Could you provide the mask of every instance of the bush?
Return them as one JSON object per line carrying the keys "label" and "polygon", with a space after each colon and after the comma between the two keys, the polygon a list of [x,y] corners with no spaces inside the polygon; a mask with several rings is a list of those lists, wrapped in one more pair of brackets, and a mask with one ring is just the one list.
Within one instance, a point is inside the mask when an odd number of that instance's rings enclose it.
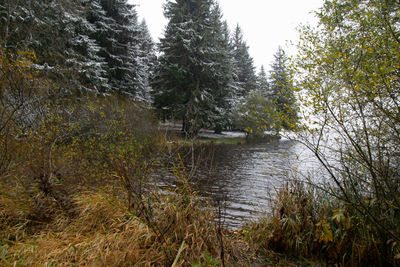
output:
{"label": "bush", "polygon": [[267,98],[262,96],[260,92],[254,91],[247,97],[242,105],[238,107],[233,116],[234,118],[234,126],[246,132],[247,136],[252,135],[252,136],[263,135],[265,131],[281,127],[276,124],[279,124],[278,120],[276,116],[276,109],[272,101]]}
{"label": "bush", "polygon": [[397,261],[396,256],[400,252],[396,242],[390,246],[385,242],[377,228],[358,214],[351,205],[326,194],[326,191],[320,190],[312,186],[306,186],[300,182],[295,182],[282,188],[273,203],[271,215],[249,224],[246,229],[246,236],[255,249],[265,254],[270,250],[292,254],[301,257],[315,258],[331,264],[339,264],[343,266],[363,266],[367,265],[374,266],[395,265]]}

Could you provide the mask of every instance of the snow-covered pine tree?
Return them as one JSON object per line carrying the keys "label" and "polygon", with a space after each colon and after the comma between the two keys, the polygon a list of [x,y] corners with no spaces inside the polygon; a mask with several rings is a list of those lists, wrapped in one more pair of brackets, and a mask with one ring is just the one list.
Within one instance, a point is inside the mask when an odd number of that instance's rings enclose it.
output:
{"label": "snow-covered pine tree", "polygon": [[88,20],[96,26],[97,30],[94,37],[101,48],[99,55],[105,59],[107,63],[107,71],[110,89],[113,91],[135,97],[138,90],[138,82],[139,59],[140,55],[139,48],[139,29],[136,12],[133,5],[128,4],[126,0],[89,0],[90,7]]}
{"label": "snow-covered pine tree", "polygon": [[247,96],[251,91],[256,90],[257,86],[257,78],[255,73],[255,69],[253,61],[249,53],[249,48],[246,43],[243,39],[243,34],[241,29],[239,25],[237,25],[233,33],[231,43],[233,51],[234,59],[234,82],[237,100],[239,101]]}
{"label": "snow-covered pine tree", "polygon": [[257,89],[261,94],[262,96],[267,97],[270,95],[268,79],[264,66],[262,65],[258,74],[257,75]]}
{"label": "snow-covered pine tree", "polygon": [[165,117],[183,120],[183,130],[187,136],[195,136],[200,128],[213,126],[216,120],[220,115],[217,102],[217,95],[222,93],[222,87],[227,81],[222,64],[225,60],[221,53],[221,40],[219,39],[221,32],[216,25],[216,19],[219,15],[213,0],[178,0],[166,2],[164,13],[169,20],[164,36],[160,41],[160,50],[159,65],[154,82],[154,97],[155,105]]}
{"label": "snow-covered pine tree", "polygon": [[1,29],[1,38],[3,42],[3,47],[13,50],[22,49],[22,50],[31,49],[36,53],[38,60],[38,68],[52,80],[56,82],[61,91],[67,95],[85,93],[89,91],[97,91],[104,81],[103,59],[97,56],[99,48],[93,39],[89,38],[90,26],[84,16],[84,9],[80,0],[63,0],[55,1],[45,0],[41,1],[25,0],[6,1],[0,0],[0,15],[6,22]]}
{"label": "snow-covered pine tree", "polygon": [[[75,70],[76,72],[75,76],[79,81],[79,92],[92,91],[96,93],[108,90],[106,61],[99,55],[100,48],[95,39],[91,37],[96,30],[86,19],[84,5],[77,5],[82,1],[67,1],[69,6],[65,6],[63,12],[64,30],[68,37],[66,40],[65,58],[66,56],[66,68]],[[74,78],[71,76],[70,80]]]}
{"label": "snow-covered pine tree", "polygon": [[138,25],[136,12],[133,6],[128,4],[126,0],[43,0],[39,1],[29,0],[0,0],[0,19],[6,23],[0,25],[0,37],[3,47],[14,50],[21,49],[32,49],[38,57],[38,67],[52,80],[53,80],[65,95],[80,95],[89,92],[118,92],[143,99],[149,90],[149,81],[148,60],[144,58],[144,54],[150,55],[155,54],[149,52],[151,42],[146,35],[146,29]]}
{"label": "snow-covered pine tree", "polygon": [[281,119],[281,126],[286,129],[290,129],[297,120],[297,114],[296,99],[294,94],[292,81],[292,77],[288,69],[288,59],[283,49],[280,46],[277,51],[274,55],[274,61],[271,65],[270,78],[270,85],[271,97],[275,104],[277,112],[280,113],[279,116]]}
{"label": "snow-covered pine tree", "polygon": [[145,20],[141,20],[143,21],[139,25],[139,63],[137,75],[138,75],[138,88],[137,97],[147,102],[151,102],[151,96],[150,94],[152,90],[150,82],[154,74],[157,63],[156,48],[152,38],[150,34]]}
{"label": "snow-covered pine tree", "polygon": [[230,34],[227,22],[222,20],[222,12],[219,5],[216,2],[212,10],[212,15],[215,38],[217,46],[216,61],[216,66],[218,69],[218,73],[216,73],[217,90],[215,92],[215,96],[217,107],[217,113],[214,120],[214,129],[216,133],[221,133],[223,129],[231,128],[232,124],[232,109],[234,101],[232,102],[234,89],[233,70],[234,63],[233,56],[233,52],[230,45]]}

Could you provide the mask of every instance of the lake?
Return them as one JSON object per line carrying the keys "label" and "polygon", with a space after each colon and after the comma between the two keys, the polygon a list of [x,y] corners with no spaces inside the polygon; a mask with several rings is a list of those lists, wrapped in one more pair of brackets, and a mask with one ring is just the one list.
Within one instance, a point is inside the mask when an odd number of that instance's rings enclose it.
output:
{"label": "lake", "polygon": [[224,206],[223,213],[226,227],[235,228],[240,227],[246,220],[253,219],[269,209],[270,201],[281,186],[292,178],[295,172],[305,175],[318,169],[320,165],[309,150],[304,145],[292,140],[282,139],[280,140],[275,140],[269,143],[263,143],[236,145],[220,145],[216,147],[213,157],[212,166],[208,164],[204,167],[200,166],[191,182],[194,188],[198,190],[201,196],[210,197],[215,204],[221,204]]}

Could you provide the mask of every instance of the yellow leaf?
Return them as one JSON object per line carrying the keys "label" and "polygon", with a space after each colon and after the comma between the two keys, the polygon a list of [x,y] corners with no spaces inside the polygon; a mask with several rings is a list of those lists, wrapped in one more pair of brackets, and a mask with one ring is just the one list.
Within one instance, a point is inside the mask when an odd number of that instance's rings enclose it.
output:
{"label": "yellow leaf", "polygon": [[330,228],[330,224],[326,220],[322,220],[316,224],[316,226],[322,228],[321,231],[320,241],[324,242],[325,243],[332,242],[333,240],[333,234]]}
{"label": "yellow leaf", "polygon": [[340,223],[344,221],[345,220],[345,216],[343,212],[343,209],[338,208],[340,209],[335,209],[334,211],[334,215],[332,217],[333,220],[336,220],[337,223]]}

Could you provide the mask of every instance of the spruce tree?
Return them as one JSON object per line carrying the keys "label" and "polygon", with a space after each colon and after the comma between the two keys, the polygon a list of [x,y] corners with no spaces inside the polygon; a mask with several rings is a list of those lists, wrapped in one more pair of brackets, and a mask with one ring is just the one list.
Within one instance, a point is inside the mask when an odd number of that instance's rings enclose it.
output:
{"label": "spruce tree", "polygon": [[139,49],[138,68],[137,72],[138,80],[137,86],[138,86],[137,98],[150,102],[151,98],[150,94],[152,90],[151,88],[150,81],[154,74],[155,68],[157,64],[156,48],[148,29],[148,28],[146,23],[144,19],[139,25]]}
{"label": "spruce tree", "polygon": [[195,136],[201,127],[212,127],[220,115],[218,104],[224,94],[223,90],[230,79],[225,71],[227,58],[221,48],[223,44],[221,24],[217,22],[220,15],[212,0],[178,0],[176,1],[168,1],[165,6],[165,15],[169,20],[164,36],[161,40],[159,64],[154,82],[154,99],[155,105],[165,117],[183,120],[182,128],[186,136]]}
{"label": "spruce tree", "polygon": [[99,55],[105,59],[107,63],[107,71],[110,90],[120,93],[135,97],[138,91],[138,86],[139,80],[138,73],[140,65],[139,62],[140,53],[139,46],[139,29],[136,12],[133,5],[128,4],[126,0],[91,0],[89,3],[89,21],[95,25],[97,29],[94,37],[101,48]]}
{"label": "spruce tree", "polygon": [[64,0],[55,1],[45,0],[41,1],[25,0],[6,1],[2,0],[0,4],[0,17],[5,22],[0,28],[3,47],[13,50],[21,49],[25,50],[30,49],[34,51],[38,59],[36,67],[41,69],[48,78],[55,81],[65,95],[85,93],[89,91],[96,91],[104,82],[103,59],[97,55],[99,48],[94,39],[90,38],[91,27],[84,15],[84,8],[79,0],[68,1]]}
{"label": "spruce tree", "polygon": [[233,88],[233,63],[234,63],[232,50],[230,44],[230,34],[227,22],[222,20],[222,12],[219,5],[215,3],[212,9],[212,16],[214,32],[214,38],[216,42],[216,52],[215,64],[217,77],[215,95],[217,109],[217,113],[214,120],[214,129],[216,133],[221,133],[223,129],[231,127],[232,123],[232,111],[233,103],[232,98]]}
{"label": "spruce tree", "polygon": [[0,19],[6,23],[0,25],[1,43],[3,47],[13,50],[23,50],[32,49],[36,54],[39,62],[35,66],[40,69],[49,79],[53,80],[64,95],[80,95],[90,93],[117,92],[142,99],[149,99],[149,79],[151,64],[149,58],[154,61],[155,53],[150,51],[152,44],[144,25],[138,25],[136,12],[133,5],[128,4],[127,0],[44,0],[40,1],[28,0],[0,0]]}
{"label": "spruce tree", "polygon": [[263,64],[260,68],[260,70],[257,76],[257,91],[259,91],[262,96],[267,97],[270,95],[269,85],[267,75],[265,71]]}
{"label": "spruce tree", "polygon": [[286,129],[290,129],[297,119],[297,109],[295,105],[296,99],[294,94],[292,81],[292,77],[288,69],[288,59],[283,49],[280,46],[274,56],[274,62],[271,64],[270,81],[271,98],[275,103],[277,112],[281,122],[280,125]]}
{"label": "spruce tree", "polygon": [[239,25],[237,25],[233,34],[231,43],[233,51],[234,61],[234,77],[236,96],[238,101],[243,100],[251,91],[256,90],[257,86],[257,80],[253,60],[249,54],[249,48],[243,38],[243,34],[241,29]]}
{"label": "spruce tree", "polygon": [[[70,83],[74,78],[78,80],[78,87],[80,92],[86,92],[91,91],[96,93],[107,89],[106,68],[106,62],[99,54],[100,48],[95,39],[91,37],[95,29],[86,19],[84,6],[77,7],[76,4],[81,2],[65,1],[70,3],[68,7],[64,9],[64,19],[65,23],[64,30],[67,35],[65,39],[65,44],[66,48],[64,52],[66,59],[66,67],[70,70],[75,70],[77,76],[71,76],[69,78]],[[75,12],[79,9],[79,13]]]}

